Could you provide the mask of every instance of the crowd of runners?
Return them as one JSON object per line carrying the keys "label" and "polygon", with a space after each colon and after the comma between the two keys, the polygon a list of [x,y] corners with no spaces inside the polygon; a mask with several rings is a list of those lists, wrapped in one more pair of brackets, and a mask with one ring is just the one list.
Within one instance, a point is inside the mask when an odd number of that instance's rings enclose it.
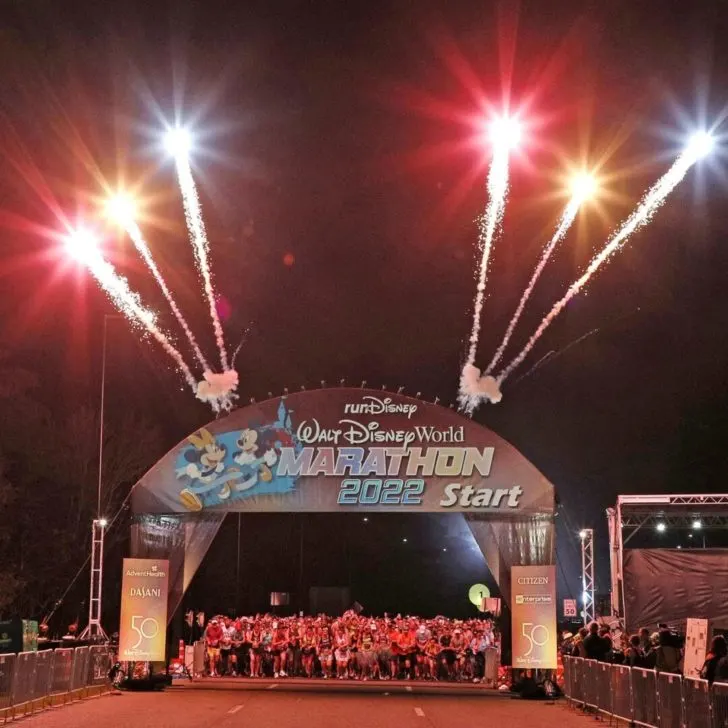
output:
{"label": "crowd of runners", "polygon": [[323,615],[283,618],[272,615],[233,618],[219,616],[210,618],[204,626],[205,674],[215,676],[271,677],[275,678],[298,677],[349,680],[381,679],[479,681],[484,677],[487,650],[497,647],[498,636],[492,621],[483,619],[453,620],[442,617],[427,619],[416,617],[364,617],[351,611],[338,618]]}

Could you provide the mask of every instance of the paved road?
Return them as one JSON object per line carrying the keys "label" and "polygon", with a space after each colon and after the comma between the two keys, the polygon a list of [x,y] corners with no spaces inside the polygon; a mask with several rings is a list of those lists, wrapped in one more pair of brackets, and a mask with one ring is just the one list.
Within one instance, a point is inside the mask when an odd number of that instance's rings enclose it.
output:
{"label": "paved road", "polygon": [[422,694],[404,691],[388,692],[385,688],[375,693],[291,690],[280,687],[250,690],[208,690],[173,688],[161,693],[126,693],[98,698],[48,711],[24,720],[19,724],[25,728],[233,728],[253,725],[257,728],[394,728],[452,728],[456,726],[506,726],[510,728],[587,728],[589,720],[559,704],[551,704],[465,694]]}

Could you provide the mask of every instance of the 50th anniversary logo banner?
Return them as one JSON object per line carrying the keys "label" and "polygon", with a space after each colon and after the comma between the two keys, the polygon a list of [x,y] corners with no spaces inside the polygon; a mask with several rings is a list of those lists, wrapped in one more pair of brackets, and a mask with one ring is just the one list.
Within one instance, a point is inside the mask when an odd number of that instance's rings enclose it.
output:
{"label": "50th anniversary logo banner", "polygon": [[165,661],[169,562],[162,559],[143,559],[125,558],[123,564],[123,572],[120,629],[119,658],[123,661]]}
{"label": "50th anniversary logo banner", "polygon": [[556,609],[556,583],[554,566],[514,566],[511,573],[512,607],[512,664],[513,668],[552,669],[557,668]]}

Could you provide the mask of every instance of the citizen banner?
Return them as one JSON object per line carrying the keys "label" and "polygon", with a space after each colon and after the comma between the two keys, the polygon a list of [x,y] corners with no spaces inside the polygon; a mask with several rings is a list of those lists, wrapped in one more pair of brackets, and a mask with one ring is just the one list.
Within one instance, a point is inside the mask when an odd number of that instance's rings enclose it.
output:
{"label": "citizen banner", "polygon": [[512,566],[512,667],[517,668],[544,669],[555,669],[557,665],[556,602],[556,582],[554,566]]}
{"label": "citizen banner", "polygon": [[165,661],[169,567],[169,561],[162,559],[144,559],[126,558],[123,562],[123,572],[119,648],[119,659],[123,661]]}

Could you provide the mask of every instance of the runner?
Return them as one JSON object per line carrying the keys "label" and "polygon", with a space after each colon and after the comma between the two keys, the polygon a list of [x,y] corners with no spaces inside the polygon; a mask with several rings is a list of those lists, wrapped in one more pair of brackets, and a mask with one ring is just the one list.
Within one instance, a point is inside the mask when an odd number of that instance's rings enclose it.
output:
{"label": "runner", "polygon": [[468,646],[462,630],[458,625],[453,631],[452,637],[450,642],[450,646],[456,657],[455,665],[455,678],[459,680],[462,677],[466,659],[466,650]]}
{"label": "runner", "polygon": [[332,622],[327,616],[277,618],[270,615],[237,618],[213,617],[203,631],[206,659],[205,675],[219,675],[281,678],[292,676],[311,678],[319,676],[355,680],[387,679],[428,680],[445,678],[480,682],[484,676],[486,651],[495,645],[492,621],[471,619],[461,622],[452,622],[441,617],[431,620],[416,617],[372,618],[349,611]]}
{"label": "runner", "polygon": [[305,677],[312,678],[314,673],[314,663],[316,655],[316,634],[313,626],[310,624],[306,626],[304,634],[301,640],[302,666]]}
{"label": "runner", "polygon": [[220,644],[223,637],[223,632],[217,618],[213,618],[208,625],[205,631],[205,643],[208,661],[208,673],[210,677],[214,677],[218,675],[218,665],[220,658]]}
{"label": "runner", "polygon": [[250,677],[255,678],[260,677],[262,673],[262,660],[263,654],[262,635],[259,623],[256,619],[253,626],[249,632],[249,637],[251,645],[250,654],[250,660],[251,664],[250,671]]}
{"label": "runner", "polygon": [[375,665],[377,664],[377,656],[375,649],[372,633],[372,625],[369,625],[362,633],[358,646],[357,661],[357,666],[364,681],[376,676]]}
{"label": "runner", "polygon": [[398,640],[398,644],[400,652],[400,671],[404,673],[405,679],[409,680],[413,679],[416,659],[416,646],[414,630],[412,630],[407,622],[402,622],[399,632]]}
{"label": "runner", "polygon": [[273,622],[273,633],[271,651],[273,658],[273,662],[274,678],[286,677],[286,670],[289,646],[289,634],[283,623]]}
{"label": "runner", "polygon": [[427,661],[426,649],[432,637],[432,633],[424,621],[419,624],[416,630],[414,637],[416,652],[416,668],[415,666],[416,677],[419,678],[426,676],[429,672]]}
{"label": "runner", "polygon": [[438,679],[439,665],[441,648],[440,644],[436,638],[432,635],[426,647],[426,651],[427,665],[429,673],[429,678],[435,681],[439,680]]}
{"label": "runner", "polygon": [[334,653],[336,664],[337,677],[341,680],[348,677],[350,655],[349,646],[349,636],[345,629],[340,623],[336,622],[332,627],[332,631],[334,635],[334,643],[335,649]]}
{"label": "runner", "polygon": [[235,627],[230,617],[227,616],[223,618],[222,631],[222,636],[220,642],[220,671],[221,675],[230,675],[233,671],[233,660],[232,656],[233,650],[233,639],[235,635]]}
{"label": "runner", "polygon": [[320,627],[317,651],[324,679],[328,679],[332,677],[333,663],[333,653],[332,642],[328,627]]}

